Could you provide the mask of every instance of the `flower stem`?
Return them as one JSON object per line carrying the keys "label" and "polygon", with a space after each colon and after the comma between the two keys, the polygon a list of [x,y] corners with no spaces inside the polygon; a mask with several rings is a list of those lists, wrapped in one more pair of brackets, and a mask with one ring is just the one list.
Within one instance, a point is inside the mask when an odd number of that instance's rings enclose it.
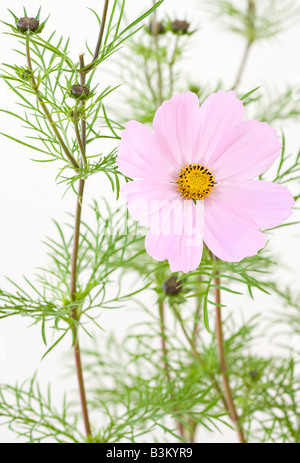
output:
{"label": "flower stem", "polygon": [[28,38],[26,41],[26,50],[27,64],[28,68],[31,73],[31,82],[33,91],[34,91],[42,109],[57,139],[65,154],[76,171],[79,169],[79,165],[70,152],[62,138],[56,126],[55,122],[54,122],[48,109],[43,100],[42,96],[39,91],[34,77],[30,53],[30,44]]}
{"label": "flower stem", "polygon": [[156,93],[153,87],[151,79],[151,75],[148,64],[148,58],[146,57],[144,57],[144,69],[146,81],[150,92],[154,102],[155,102],[157,98]]}
{"label": "flower stem", "polygon": [[[196,306],[196,310],[194,318],[194,323],[192,335],[192,340],[194,344],[195,346],[196,344],[197,336],[199,331],[199,327],[200,323],[199,322],[202,310],[202,296],[198,296],[197,299]],[[199,282],[200,286],[202,282],[202,277],[203,276],[199,275]]]}
{"label": "flower stem", "polygon": [[253,42],[248,41],[246,45],[246,46],[242,59],[238,72],[233,89],[237,89],[239,86],[241,82],[244,72],[249,56],[251,47]]}
{"label": "flower stem", "polygon": [[104,31],[106,20],[109,3],[109,0],[105,0],[105,2],[103,10],[102,19],[99,34],[98,39],[95,50],[93,58],[93,61],[95,61],[98,57],[102,42]]}
{"label": "flower stem", "polygon": [[[169,367],[167,357],[166,335],[165,334],[165,316],[164,305],[163,301],[159,301],[159,315],[160,319],[161,339],[162,359],[167,379],[169,383],[170,385],[171,383],[170,369]],[[182,439],[184,436],[184,429],[183,425],[180,421],[176,419],[176,423],[179,435]]]}
{"label": "flower stem", "polygon": [[249,57],[250,51],[254,42],[255,38],[255,0],[248,0],[248,37],[246,47],[242,59],[237,75],[233,89],[237,89],[240,84]]}
{"label": "flower stem", "polygon": [[[84,151],[85,153],[86,151],[86,120],[85,115],[81,120],[81,127],[82,143]],[[86,82],[85,75],[85,73],[80,73],[80,84],[84,87]],[[82,54],[80,55],[79,56],[79,64],[80,68],[83,68],[85,64],[84,61],[84,55]],[[81,103],[83,107],[85,104],[84,99]]]}
{"label": "flower stem", "polygon": [[81,136],[79,131],[78,124],[79,123],[75,123],[75,131],[77,140],[80,150],[82,158],[83,164],[85,165],[87,164],[87,160],[85,152],[85,147],[84,149],[82,138],[82,134]]}
{"label": "flower stem", "polygon": [[[158,87],[158,105],[161,105],[163,102],[163,94],[162,87],[163,89],[162,80],[162,73],[160,61],[158,53],[159,53],[159,48],[158,29],[157,12],[158,11],[154,10],[153,15],[153,26],[154,44],[156,52],[157,69]],[[157,0],[153,0],[153,5],[155,5],[156,1]]]}
{"label": "flower stem", "polygon": [[169,366],[167,362],[167,352],[166,343],[165,330],[164,309],[164,305],[163,301],[159,301],[159,315],[160,319],[161,339],[161,344],[163,359],[162,357],[165,372],[169,382],[171,381],[169,370]]}
{"label": "flower stem", "polygon": [[[87,66],[87,68],[80,74],[87,73],[92,70],[96,60],[97,60],[100,51],[104,33],[105,25],[106,22],[109,3],[109,0],[105,0],[102,16],[101,24],[97,42],[94,53],[92,62]],[[80,69],[81,69],[85,66],[80,65]]]}
{"label": "flower stem", "polygon": [[[79,318],[77,311],[77,307],[74,307],[72,311],[72,317],[74,321],[73,329],[74,347],[74,352],[76,369],[81,403],[82,412],[87,438],[91,438],[91,433],[87,403],[84,383],[82,365],[80,348],[79,343],[79,332],[77,323]],[[72,301],[76,302],[77,274],[78,252],[79,247],[80,231],[82,209],[82,205],[85,183],[85,179],[80,179],[76,207],[75,223],[74,228],[73,248],[71,270],[71,295]],[[78,124],[75,124],[76,135],[82,155],[82,160],[86,165],[86,125],[85,122],[82,126],[82,135],[79,134]],[[81,84],[85,85],[85,76],[80,74]],[[80,63],[84,65],[84,59],[82,54],[79,58]]]}
{"label": "flower stem", "polygon": [[[196,348],[194,340],[190,337],[186,329],[182,318],[178,310],[173,305],[172,308],[175,315],[180,324],[182,330],[187,340],[191,347],[192,352],[195,359],[204,367],[205,363],[201,355]],[[221,399],[227,411],[229,411],[228,406],[223,394],[220,386],[217,380],[213,374],[209,374],[209,377],[212,382],[214,387],[220,396]]]}
{"label": "flower stem", "polygon": [[[86,396],[84,383],[82,366],[78,335],[78,325],[76,325],[78,318],[77,307],[75,307],[72,312],[72,316],[75,322],[73,327],[74,347],[75,360],[80,396],[82,412],[87,438],[91,438],[91,431]],[[79,185],[75,221],[72,259],[71,278],[71,296],[73,301],[76,301],[77,273],[77,267],[80,231],[82,207],[83,196],[84,192],[85,180],[80,178]],[[87,161],[86,154],[86,122],[84,117],[81,121],[81,136],[79,132],[78,124],[75,124],[75,131],[82,157],[82,162],[86,165]],[[95,61],[98,57],[102,41],[106,19],[109,0],[105,0],[105,2],[100,30],[93,61]],[[85,86],[85,75],[92,67],[91,63],[91,67],[87,70],[81,72],[79,71],[81,85]],[[85,67],[84,58],[82,53],[79,57],[79,64],[81,70]]]}
{"label": "flower stem", "polygon": [[170,97],[172,97],[174,92],[174,66],[176,61],[176,57],[179,47],[179,35],[177,35],[175,42],[174,51],[173,51],[171,59],[168,64],[169,68],[169,81],[170,93]]}
{"label": "flower stem", "polygon": [[[91,431],[89,421],[87,403],[83,375],[79,341],[78,323],[79,317],[77,307],[75,306],[72,311],[72,317],[74,321],[73,327],[74,349],[75,360],[80,396],[82,412],[87,437],[91,438]],[[84,193],[85,180],[80,179],[78,193],[76,209],[74,232],[73,247],[71,270],[71,298],[74,303],[76,300],[77,274],[77,267],[79,243],[82,206],[83,195]]]}
{"label": "flower stem", "polygon": [[220,365],[220,366],[225,393],[225,397],[230,417],[233,422],[235,426],[240,443],[246,443],[244,435],[236,409],[229,381],[225,351],[223,331],[222,323],[221,302],[220,283],[220,279],[217,272],[216,272],[214,280],[215,288],[216,314],[216,332]]}

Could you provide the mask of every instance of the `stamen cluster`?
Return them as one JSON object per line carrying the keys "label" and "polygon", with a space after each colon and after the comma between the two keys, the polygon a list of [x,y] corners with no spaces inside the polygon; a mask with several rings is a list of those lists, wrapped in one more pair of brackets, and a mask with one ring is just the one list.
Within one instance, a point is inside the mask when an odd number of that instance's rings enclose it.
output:
{"label": "stamen cluster", "polygon": [[198,200],[202,200],[212,192],[214,188],[215,183],[213,174],[205,167],[199,164],[189,164],[178,173],[179,177],[176,182],[178,186],[178,190],[181,192],[181,196],[187,199]]}

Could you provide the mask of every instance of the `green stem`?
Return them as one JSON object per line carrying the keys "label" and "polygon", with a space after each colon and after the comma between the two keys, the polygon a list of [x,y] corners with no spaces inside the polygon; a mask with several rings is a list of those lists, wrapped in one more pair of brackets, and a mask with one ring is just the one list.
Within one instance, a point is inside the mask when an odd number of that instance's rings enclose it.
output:
{"label": "green stem", "polygon": [[[157,12],[158,11],[154,10],[153,15],[153,28],[154,44],[156,52],[157,69],[158,85],[158,103],[160,106],[163,102],[163,93],[162,74],[161,65],[159,57],[159,53],[160,47],[159,48],[158,29]],[[153,5],[155,5],[156,1],[157,0],[153,0]]]}
{"label": "green stem", "polygon": [[[194,323],[192,335],[192,340],[195,346],[197,343],[197,337],[199,330],[199,323],[202,310],[202,296],[198,296],[196,300],[196,309],[194,319]],[[201,287],[202,279],[201,275],[200,274],[199,277],[199,283]]]}
{"label": "green stem", "polygon": [[167,356],[166,339],[165,330],[164,309],[164,305],[163,301],[159,301],[159,315],[160,319],[161,339],[161,344],[163,359],[162,357],[165,372],[169,382],[170,382],[171,378],[170,379],[169,366],[167,360]]}
{"label": "green stem", "polygon": [[247,19],[248,25],[248,37],[246,47],[242,59],[233,88],[237,89],[240,84],[249,57],[250,51],[255,40],[255,0],[248,0],[248,15]]}
{"label": "green stem", "polygon": [[101,24],[99,34],[98,39],[95,50],[93,58],[93,61],[95,61],[98,57],[100,50],[102,42],[104,31],[107,15],[108,8],[109,4],[109,0],[105,0],[104,8],[103,11]]}
{"label": "green stem", "polygon": [[[93,58],[93,60],[88,66],[81,74],[86,73],[87,73],[92,70],[99,55],[103,38],[108,9],[109,4],[109,0],[105,0],[100,28],[99,34]],[[83,67],[85,66],[81,66],[81,70]]]}
{"label": "green stem", "polygon": [[[74,348],[75,362],[80,395],[82,412],[86,433],[88,440],[91,436],[91,433],[84,383],[82,366],[80,349],[79,344],[79,331],[78,327],[79,315],[76,305],[72,311],[72,317],[74,321],[73,328]],[[71,297],[73,302],[76,302],[77,282],[77,270],[78,256],[80,233],[80,229],[82,209],[82,203],[84,191],[85,181],[80,179],[77,199],[75,220],[74,233],[73,246],[71,270]]]}
{"label": "green stem", "polygon": [[144,61],[144,68],[146,81],[150,92],[153,100],[155,102],[157,98],[155,91],[152,84],[151,77],[151,73],[150,75],[147,59],[145,56]]}
{"label": "green stem", "polygon": [[[81,126],[82,138],[82,142],[84,150],[85,153],[86,151],[86,122],[85,115],[81,120]],[[84,66],[84,57],[82,53],[79,57],[79,64],[80,68],[83,68]],[[80,82],[83,87],[85,86],[85,75],[84,73],[80,73]],[[85,104],[85,102],[83,101],[81,103],[83,107]]]}
{"label": "green stem", "polygon": [[87,160],[85,150],[82,139],[82,134],[81,136],[79,131],[78,124],[79,123],[76,123],[74,124],[75,128],[75,131],[77,140],[80,150],[82,158],[83,164],[85,165],[87,164]]}
{"label": "green stem", "polygon": [[[78,327],[77,323],[79,319],[76,306],[72,311],[72,316],[74,323],[72,328],[74,343],[74,351],[77,375],[84,423],[87,437],[90,438],[91,434],[84,383],[78,335]],[[74,303],[76,300],[77,272],[77,264],[79,243],[82,203],[85,182],[82,178],[79,183],[74,232],[74,236],[71,271],[71,298]],[[26,42],[26,55],[28,68],[32,74],[31,81],[32,87],[48,121],[54,133],[64,152],[76,171],[77,173],[80,167],[69,151],[61,136],[39,91],[33,74],[33,70],[31,60],[29,39]]]}
{"label": "green stem", "polygon": [[28,38],[26,41],[26,50],[27,64],[28,68],[31,73],[31,82],[33,91],[34,91],[42,109],[57,139],[65,154],[76,171],[79,171],[79,166],[67,147],[58,130],[54,121],[53,120],[49,111],[43,100],[42,96],[39,91],[33,74],[33,70],[31,61],[30,50],[30,44]]}
{"label": "green stem", "polygon": [[[164,368],[169,384],[171,384],[170,368],[169,367],[167,356],[166,336],[165,331],[165,316],[164,305],[163,301],[159,301],[159,307],[160,327],[161,331],[160,336],[161,340],[162,358]],[[183,425],[179,420],[175,420],[179,434],[183,439],[184,436],[184,429]]]}
{"label": "green stem", "polygon": [[233,89],[237,89],[240,84],[246,65],[248,60],[251,47],[253,42],[248,41],[244,52],[240,66],[238,72]]}
{"label": "green stem", "polygon": [[172,97],[174,92],[174,67],[176,60],[176,56],[178,51],[179,39],[180,36],[179,35],[176,37],[174,49],[171,59],[168,64],[169,66],[169,79],[170,93],[170,97]]}
{"label": "green stem", "polygon": [[[191,347],[193,355],[197,361],[202,365],[200,366],[205,366],[205,363],[201,355],[197,350],[197,349],[193,340],[189,335],[185,327],[184,323],[180,314],[178,310],[173,306],[172,308],[175,315],[180,324],[182,330],[187,340]],[[216,390],[220,396],[225,408],[229,411],[228,406],[218,382],[214,375],[210,374],[209,373],[209,378],[210,378]]]}
{"label": "green stem", "polygon": [[[86,397],[83,374],[80,348],[79,343],[79,334],[78,325],[76,325],[78,318],[77,308],[75,307],[72,312],[72,317],[74,320],[73,330],[75,362],[78,382],[81,404],[82,413],[85,426],[86,435],[88,439],[91,437],[91,431]],[[74,230],[73,249],[71,271],[71,293],[72,301],[76,301],[77,275],[78,251],[79,247],[80,231],[82,209],[82,205],[85,183],[85,179],[80,179],[78,192]],[[78,124],[75,124],[76,135],[81,151],[83,161],[86,165],[86,124],[82,125],[82,138],[79,134]],[[85,85],[85,76],[80,73],[81,85]],[[79,58],[80,64],[84,64],[84,59],[82,54]]]}
{"label": "green stem", "polygon": [[222,323],[221,304],[220,279],[216,271],[214,280],[215,288],[216,312],[216,332],[220,365],[220,369],[221,371],[227,406],[230,414],[230,417],[233,422],[235,426],[240,443],[246,443],[244,435],[243,430],[240,424],[240,420],[237,413],[229,381],[229,376],[227,370],[227,365],[225,351],[224,339]]}

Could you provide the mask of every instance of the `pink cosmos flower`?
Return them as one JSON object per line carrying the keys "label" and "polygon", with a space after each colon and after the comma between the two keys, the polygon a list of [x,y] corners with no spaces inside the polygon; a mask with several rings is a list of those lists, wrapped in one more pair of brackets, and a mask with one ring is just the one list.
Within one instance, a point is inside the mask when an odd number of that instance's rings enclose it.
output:
{"label": "pink cosmos flower", "polygon": [[265,181],[253,180],[268,169],[281,152],[281,145],[276,136],[276,132],[268,124],[252,120],[243,122],[244,109],[242,101],[238,100],[235,93],[220,90],[206,99],[200,109],[197,96],[190,92],[176,95],[157,110],[153,123],[153,132],[143,125],[135,121],[128,122],[122,133],[117,161],[119,168],[125,175],[135,180],[122,186],[122,193],[127,200],[130,213],[141,225],[150,227],[144,243],[147,251],[157,261],[168,259],[172,271],[188,272],[196,269],[201,261],[204,242],[214,255],[225,261],[236,262],[255,254],[265,246],[266,235],[259,230],[277,226],[290,216],[294,200],[291,194],[284,186]]}

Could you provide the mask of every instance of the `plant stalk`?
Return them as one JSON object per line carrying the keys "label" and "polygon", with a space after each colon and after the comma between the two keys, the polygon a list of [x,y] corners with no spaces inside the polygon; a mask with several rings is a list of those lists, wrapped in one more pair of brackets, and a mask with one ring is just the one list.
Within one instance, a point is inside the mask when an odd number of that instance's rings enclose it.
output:
{"label": "plant stalk", "polygon": [[[171,383],[170,369],[169,367],[167,357],[167,348],[166,344],[165,327],[165,316],[164,303],[163,301],[159,301],[159,313],[160,321],[161,337],[161,341],[162,359],[166,376],[169,383],[170,385]],[[176,423],[179,434],[182,439],[184,436],[184,427],[182,423],[178,420],[176,418]]]}
{"label": "plant stalk", "polygon": [[[154,39],[154,44],[157,56],[156,59],[157,63],[157,67],[158,89],[158,106],[160,106],[163,102],[163,92],[162,77],[162,73],[160,61],[158,54],[159,52],[159,46],[158,29],[157,12],[155,9],[153,12],[153,28],[152,28]],[[157,0],[153,0],[153,6],[155,6]]]}
{"label": "plant stalk", "polygon": [[[80,348],[79,343],[79,330],[77,325],[78,319],[77,306],[72,311],[72,317],[74,321],[73,329],[75,362],[79,389],[82,413],[85,427],[86,434],[88,439],[91,437],[91,431],[86,397],[83,374]],[[82,209],[82,205],[85,183],[85,179],[80,179],[76,206],[76,210],[74,230],[73,248],[71,270],[71,293],[72,301],[76,302],[77,276],[78,250],[79,248],[80,230]],[[82,125],[82,135],[79,134],[78,124],[75,124],[76,135],[82,156],[82,162],[86,165],[86,124]],[[85,76],[80,74],[81,84],[85,85]],[[84,63],[83,55],[80,55],[79,60],[81,64]]]}
{"label": "plant stalk", "polygon": [[246,46],[242,59],[238,72],[233,89],[237,89],[239,86],[241,82],[246,66],[249,56],[250,52],[253,42],[248,41],[246,45]]}
{"label": "plant stalk", "polygon": [[74,125],[75,127],[75,131],[77,140],[80,150],[82,158],[83,164],[85,165],[87,164],[87,160],[83,143],[82,139],[82,135],[80,135],[78,124],[79,123],[75,123]]}
{"label": "plant stalk", "polygon": [[[86,151],[86,119],[84,116],[81,120],[81,129],[82,143],[84,151],[85,153]],[[80,75],[80,84],[84,87],[86,82],[85,75],[82,71],[79,75]],[[79,56],[79,62],[80,70],[82,67],[83,69],[85,65],[84,62],[84,55],[82,54],[80,55]],[[85,102],[83,101],[81,103],[83,107],[85,104]]]}
{"label": "plant stalk", "polygon": [[237,75],[233,89],[237,89],[240,84],[249,57],[250,51],[255,40],[255,0],[248,0],[248,29],[249,27],[248,33],[248,37],[246,47],[242,59]]}
{"label": "plant stalk", "polygon": [[[79,332],[77,323],[79,318],[77,307],[74,307],[72,311],[72,317],[74,321],[73,330],[75,362],[80,395],[82,412],[87,438],[91,438],[91,432],[87,404],[84,382],[79,341]],[[77,278],[77,267],[79,243],[82,206],[83,195],[84,193],[85,180],[80,179],[78,193],[76,209],[74,232],[73,247],[71,270],[71,298],[74,303],[76,300]]]}
{"label": "plant stalk", "polygon": [[[80,232],[82,205],[84,191],[85,181],[84,179],[79,179],[79,186],[75,220],[71,276],[71,296],[73,301],[76,301],[77,273],[77,267]],[[82,412],[85,426],[86,434],[89,439],[91,436],[91,431],[86,396],[84,383],[82,366],[78,335],[78,328],[74,322],[73,332],[74,340],[74,350],[76,367],[81,403]],[[78,124],[75,124],[75,131],[82,157],[82,162],[86,165],[87,161],[86,154],[86,122],[84,117],[81,121],[81,136],[79,132]],[[105,0],[103,13],[99,35],[94,55],[93,62],[97,59],[101,46],[108,9],[109,0]],[[86,81],[85,76],[88,71],[92,68],[93,63],[91,63],[90,68],[87,70],[81,72],[79,71],[81,85],[84,86]],[[79,57],[79,66],[81,70],[85,67],[83,53]],[[78,319],[77,308],[75,307],[71,313],[75,323]],[[83,101],[81,105],[85,105]]]}
{"label": "plant stalk", "polygon": [[42,96],[39,91],[34,77],[30,53],[30,44],[28,38],[26,41],[26,50],[27,64],[28,68],[31,73],[31,82],[33,91],[34,91],[42,109],[59,143],[68,159],[74,168],[77,173],[79,169],[79,165],[70,152],[62,138],[56,126],[46,105],[43,100]]}
{"label": "plant stalk", "polygon": [[165,328],[164,305],[163,301],[159,301],[159,312],[160,322],[161,336],[161,340],[162,358],[165,372],[169,382],[171,380],[169,370],[169,366],[167,362],[167,349],[166,345]]}
{"label": "plant stalk", "polygon": [[216,271],[216,275],[214,279],[215,289],[216,313],[216,333],[220,366],[225,394],[225,397],[230,417],[233,422],[235,426],[240,443],[246,443],[244,435],[236,409],[229,381],[225,351],[223,329],[222,325],[221,302],[220,283],[220,279]]}
{"label": "plant stalk", "polygon": [[102,42],[104,31],[107,15],[108,8],[109,4],[109,0],[105,0],[102,16],[102,19],[99,34],[98,39],[95,50],[93,58],[93,62],[97,59],[99,54]]}
{"label": "plant stalk", "polygon": [[[191,347],[192,352],[194,357],[202,366],[206,364],[205,363],[201,355],[198,351],[195,345],[194,341],[189,335],[185,327],[184,323],[180,314],[178,310],[173,306],[172,308],[175,315],[180,324],[182,330],[187,340]],[[220,396],[224,406],[227,411],[229,412],[228,406],[220,386],[217,380],[214,375],[210,374],[209,377],[212,381],[213,385]]]}
{"label": "plant stalk", "polygon": [[[97,42],[94,53],[92,62],[88,65],[87,69],[86,69],[79,74],[82,74],[87,73],[91,71],[99,55],[102,43],[107,15],[109,3],[109,0],[105,0],[104,6],[103,9],[102,18]],[[81,70],[84,66],[80,66]]]}

